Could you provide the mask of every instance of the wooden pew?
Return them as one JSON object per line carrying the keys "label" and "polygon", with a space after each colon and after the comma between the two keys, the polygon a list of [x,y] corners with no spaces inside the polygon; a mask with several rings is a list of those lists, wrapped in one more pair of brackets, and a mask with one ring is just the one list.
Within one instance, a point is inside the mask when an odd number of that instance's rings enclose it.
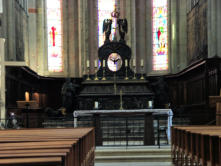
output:
{"label": "wooden pew", "polygon": [[[183,151],[186,155],[190,155],[190,157],[194,160],[199,160],[202,165],[221,166],[221,159],[219,155],[220,149],[221,151],[220,143],[221,131],[221,127],[217,126],[187,126],[183,127],[173,127],[172,130],[173,137],[172,141],[173,149],[173,153],[178,152],[180,156]],[[188,163],[189,165],[194,164],[193,161],[192,163]],[[181,163],[177,163],[182,165],[182,161]]]}
{"label": "wooden pew", "polygon": [[43,164],[49,166],[63,166],[62,162],[63,162],[61,157],[35,157],[33,158],[15,158],[11,159],[13,158],[7,159],[0,159],[0,165],[5,166],[20,166],[29,165],[27,166],[36,165],[34,166],[38,165],[42,165]]}
{"label": "wooden pew", "polygon": [[[71,129],[33,129],[23,130],[25,129],[19,130],[8,130],[0,131],[0,157],[1,155],[1,151],[5,151],[9,152],[9,150],[14,148],[14,150],[19,151],[13,156],[20,155],[24,155],[24,149],[29,151],[33,150],[32,154],[35,154],[37,149],[41,148],[45,150],[56,149],[71,148],[67,145],[72,140],[76,141],[72,146],[72,150],[74,158],[74,166],[86,166],[93,165],[94,161],[94,148],[95,144],[94,135],[94,128],[79,128],[75,129]],[[52,152],[46,152],[53,156]],[[68,143],[64,145],[64,141]],[[70,160],[66,164],[70,163]]]}

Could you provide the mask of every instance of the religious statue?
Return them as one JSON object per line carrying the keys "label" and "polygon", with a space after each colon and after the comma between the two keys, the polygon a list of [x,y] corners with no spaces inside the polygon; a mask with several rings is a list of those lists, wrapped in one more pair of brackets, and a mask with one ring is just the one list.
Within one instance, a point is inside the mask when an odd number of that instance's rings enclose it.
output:
{"label": "religious statue", "polygon": [[64,107],[65,108],[67,112],[71,112],[71,114],[74,110],[73,111],[74,107],[74,98],[76,94],[76,87],[77,89],[78,85],[72,83],[70,78],[66,78],[66,82],[63,84],[61,92],[62,98],[62,107]]}
{"label": "religious statue", "polygon": [[126,32],[127,34],[128,29],[127,20],[125,19],[118,19],[117,21],[119,30],[120,40],[118,41],[125,43],[125,38],[124,40],[125,37]]}
{"label": "religious statue", "polygon": [[110,37],[112,26],[112,20],[110,19],[104,19],[103,24],[103,33],[105,33],[105,39],[104,43],[110,42]]}

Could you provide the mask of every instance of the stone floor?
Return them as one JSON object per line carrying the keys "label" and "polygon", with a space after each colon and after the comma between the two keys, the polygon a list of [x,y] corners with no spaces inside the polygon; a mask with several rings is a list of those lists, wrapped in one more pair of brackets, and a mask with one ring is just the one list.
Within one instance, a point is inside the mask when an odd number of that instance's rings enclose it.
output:
{"label": "stone floor", "polygon": [[[171,159],[170,151],[171,147],[167,145],[168,146],[161,146],[161,149],[158,148],[158,146],[132,146],[124,147],[126,146],[118,147],[110,147],[106,146],[102,147],[97,147],[96,149],[95,162],[95,166],[172,166]],[[163,161],[159,159],[163,156],[167,156],[165,160],[166,161]],[[128,157],[130,161],[126,161]],[[101,159],[103,156],[104,160]]]}
{"label": "stone floor", "polygon": [[115,163],[95,163],[95,166],[174,166],[170,163],[172,162],[122,162],[124,163],[120,162],[121,163],[117,162]]}

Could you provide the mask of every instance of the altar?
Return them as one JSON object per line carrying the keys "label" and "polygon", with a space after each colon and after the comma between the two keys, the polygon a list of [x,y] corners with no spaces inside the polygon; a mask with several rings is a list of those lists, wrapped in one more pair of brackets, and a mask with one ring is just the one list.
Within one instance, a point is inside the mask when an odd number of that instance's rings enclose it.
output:
{"label": "altar", "polygon": [[[132,110],[80,110],[74,111],[73,115],[74,117],[74,126],[78,128],[78,118],[86,116],[91,116],[93,119],[93,124],[95,128],[96,141],[96,145],[99,146],[103,145],[102,141],[104,138],[105,133],[104,130],[111,130],[110,128],[114,128],[110,122],[112,117],[114,119],[119,119],[119,120],[115,125],[122,127],[124,124],[119,121],[125,121],[125,139],[127,139],[126,144],[127,146],[128,144],[128,138],[133,135],[135,137],[141,133],[139,132],[134,132],[136,130],[140,130],[136,128],[138,119],[138,118],[135,117],[142,117],[144,121],[143,125],[142,127],[139,123],[140,126],[143,130],[143,135],[141,135],[143,143],[143,145],[155,145],[154,135],[153,116],[158,116],[158,115],[167,117],[167,136],[169,140],[170,136],[170,128],[172,125],[172,118],[173,114],[171,109],[136,109]],[[108,123],[104,125],[102,121],[104,118],[107,122],[108,119]],[[117,133],[116,129],[114,132]],[[135,133],[131,134],[133,132]],[[104,128],[105,125],[105,129]]]}

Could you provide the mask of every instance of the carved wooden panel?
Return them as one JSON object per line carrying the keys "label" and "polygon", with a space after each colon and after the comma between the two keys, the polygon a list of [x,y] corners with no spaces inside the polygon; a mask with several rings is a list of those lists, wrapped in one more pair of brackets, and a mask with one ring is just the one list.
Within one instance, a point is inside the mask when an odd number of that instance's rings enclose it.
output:
{"label": "carved wooden panel", "polygon": [[190,64],[200,59],[206,58],[207,56],[207,30],[208,26],[207,21],[207,1],[201,0],[199,0],[192,9],[187,15],[187,38],[188,44],[187,42],[188,59],[188,63]]}

